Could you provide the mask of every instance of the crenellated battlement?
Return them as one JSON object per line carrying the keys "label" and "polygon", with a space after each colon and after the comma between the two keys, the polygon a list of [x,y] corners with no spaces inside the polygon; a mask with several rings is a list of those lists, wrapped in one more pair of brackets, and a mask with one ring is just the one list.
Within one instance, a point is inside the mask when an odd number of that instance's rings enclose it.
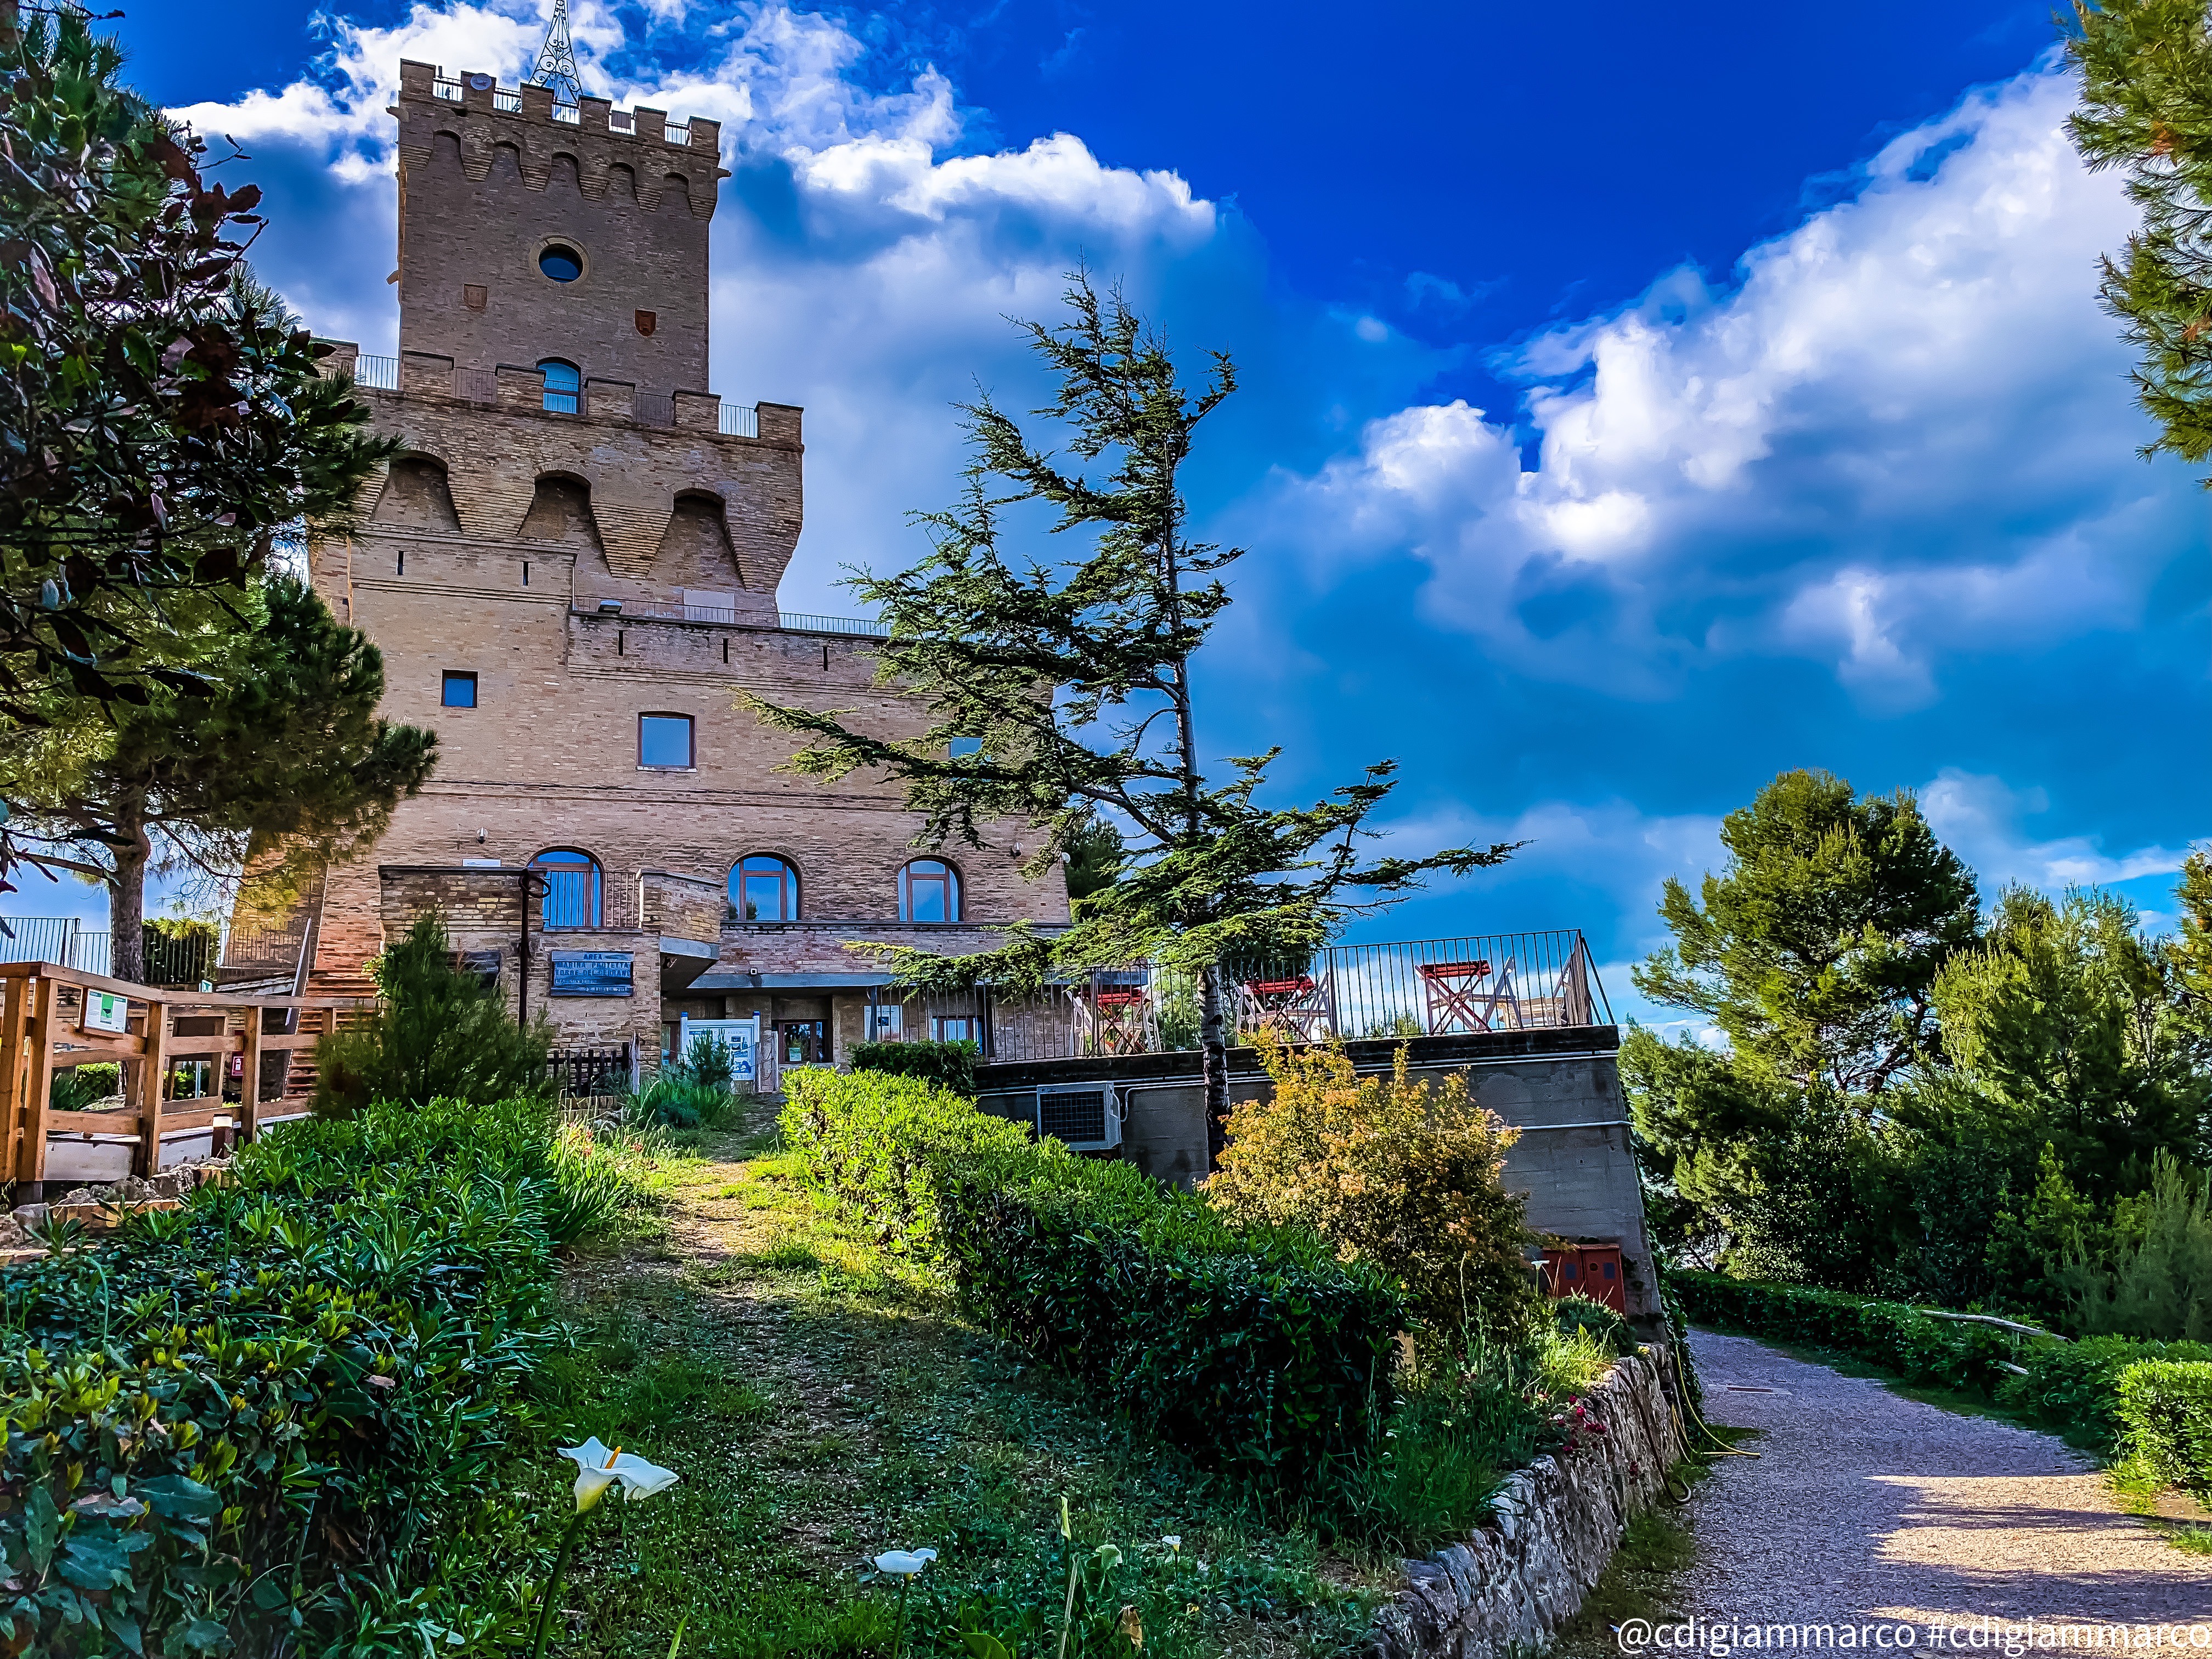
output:
{"label": "crenellated battlement", "polygon": [[678,185],[694,216],[710,219],[726,171],[719,166],[720,122],[702,118],[672,120],[666,112],[648,107],[617,111],[609,100],[586,95],[577,106],[556,105],[550,88],[530,84],[502,88],[491,75],[470,70],[449,77],[438,66],[403,59],[396,115],[403,168],[428,164],[441,131],[454,137],[465,176],[480,181],[488,174],[502,145],[514,149],[524,184],[540,192],[549,185],[556,158],[567,155],[575,164],[581,194],[591,202],[605,200],[611,187],[632,197],[649,212],[659,212],[669,185]]}

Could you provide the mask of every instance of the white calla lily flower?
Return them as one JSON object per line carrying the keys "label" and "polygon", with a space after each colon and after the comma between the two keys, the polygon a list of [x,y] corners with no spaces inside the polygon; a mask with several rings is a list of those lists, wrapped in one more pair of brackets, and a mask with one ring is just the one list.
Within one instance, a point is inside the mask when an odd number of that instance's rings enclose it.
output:
{"label": "white calla lily flower", "polygon": [[889,1576],[908,1577],[921,1572],[926,1566],[937,1559],[938,1553],[933,1548],[925,1548],[915,1552],[890,1551],[875,1557],[872,1564],[878,1571]]}
{"label": "white calla lily flower", "polygon": [[1179,1553],[1182,1546],[1182,1540],[1180,1534],[1166,1534],[1161,1540],[1162,1543],[1172,1552]]}
{"label": "white calla lily flower", "polygon": [[675,1471],[656,1466],[640,1457],[609,1448],[593,1436],[579,1447],[561,1449],[561,1455],[574,1462],[580,1470],[574,1489],[578,1514],[590,1511],[613,1485],[622,1484],[627,1501],[637,1502],[666,1489],[681,1478]]}

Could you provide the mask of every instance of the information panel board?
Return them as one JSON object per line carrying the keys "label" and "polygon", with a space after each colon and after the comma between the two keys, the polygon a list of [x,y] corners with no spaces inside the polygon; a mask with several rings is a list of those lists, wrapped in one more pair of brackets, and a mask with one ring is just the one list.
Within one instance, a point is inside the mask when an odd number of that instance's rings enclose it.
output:
{"label": "information panel board", "polygon": [[550,953],[552,976],[550,995],[556,997],[589,997],[628,998],[634,994],[633,956],[628,952],[556,951]]}

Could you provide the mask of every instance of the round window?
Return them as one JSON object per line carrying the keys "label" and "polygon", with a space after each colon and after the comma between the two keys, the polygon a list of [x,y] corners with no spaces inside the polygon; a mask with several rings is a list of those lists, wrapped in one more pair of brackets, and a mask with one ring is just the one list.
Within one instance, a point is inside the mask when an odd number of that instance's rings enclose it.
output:
{"label": "round window", "polygon": [[582,256],[572,247],[555,243],[544,248],[538,256],[538,264],[542,272],[553,280],[562,283],[573,282],[580,276],[584,268]]}

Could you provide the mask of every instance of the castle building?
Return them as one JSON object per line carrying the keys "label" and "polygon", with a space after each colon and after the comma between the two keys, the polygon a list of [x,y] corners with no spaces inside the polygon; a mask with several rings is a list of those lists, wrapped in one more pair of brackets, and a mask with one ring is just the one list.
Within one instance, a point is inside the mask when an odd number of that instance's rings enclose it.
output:
{"label": "castle building", "polygon": [[1065,883],[1024,879],[1016,826],[956,852],[917,851],[895,787],[857,775],[834,787],[779,772],[793,743],[734,706],[737,693],[860,711],[889,732],[920,730],[919,711],[874,683],[871,625],[781,613],[775,594],[803,528],[803,411],[784,404],[726,404],[708,387],[709,229],[720,179],[718,124],[523,86],[405,62],[398,91],[398,356],[334,352],[400,452],[366,489],[351,529],[313,539],[312,579],[338,616],[366,631],[384,654],[386,715],[439,734],[437,772],[366,859],[339,864],[280,926],[234,928],[226,977],[291,976],[313,993],[366,989],[368,963],[423,911],[436,908],[466,959],[497,979],[517,1012],[550,1017],[562,1048],[652,1066],[684,1019],[757,1019],[764,1084],[779,1064],[838,1060],[864,1036],[978,1036],[963,1012],[902,1002],[852,940],[898,942],[954,954],[993,944],[987,923],[1066,921]]}

